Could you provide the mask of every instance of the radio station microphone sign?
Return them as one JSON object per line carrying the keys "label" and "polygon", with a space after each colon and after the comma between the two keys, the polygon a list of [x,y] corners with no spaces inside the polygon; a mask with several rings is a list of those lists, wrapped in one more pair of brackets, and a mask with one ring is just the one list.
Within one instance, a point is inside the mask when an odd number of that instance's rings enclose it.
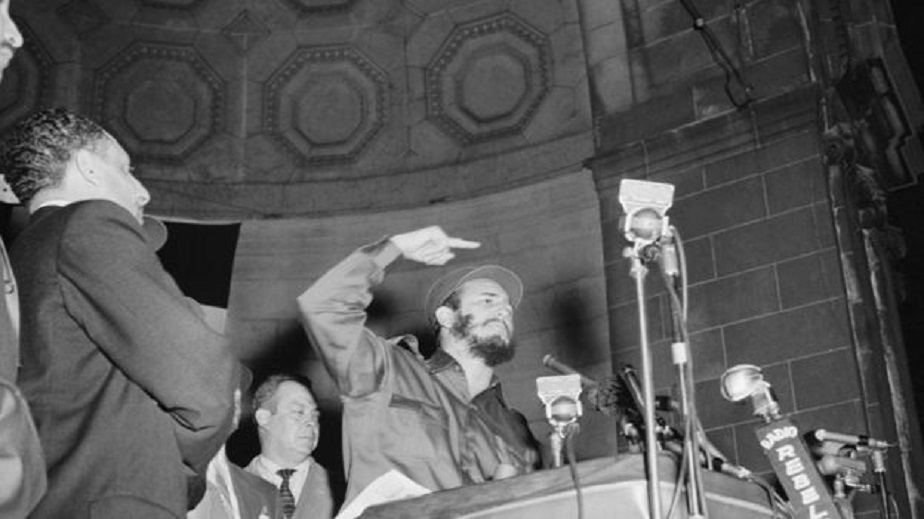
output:
{"label": "radio station microphone sign", "polygon": [[791,420],[782,417],[756,429],[758,440],[788,497],[796,519],[839,519],[841,516],[822,477],[818,472],[798,429]]}

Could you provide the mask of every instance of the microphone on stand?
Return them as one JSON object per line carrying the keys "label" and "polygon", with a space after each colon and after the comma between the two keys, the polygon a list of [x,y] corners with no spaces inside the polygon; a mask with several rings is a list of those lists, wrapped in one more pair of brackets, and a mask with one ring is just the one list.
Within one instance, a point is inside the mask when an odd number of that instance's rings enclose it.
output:
{"label": "microphone on stand", "polygon": [[864,474],[867,470],[867,464],[861,460],[853,459],[848,457],[825,454],[815,463],[822,475],[836,475],[840,473],[844,473],[849,471],[853,471],[859,474]]}
{"label": "microphone on stand", "polygon": [[[557,360],[553,355],[547,353],[542,360],[543,365],[556,372],[567,375],[579,375],[586,400],[597,410],[606,414],[625,416],[635,427],[640,428],[644,426],[642,422],[645,408],[642,392],[638,378],[633,367],[629,365],[623,366],[616,375],[611,376],[599,381],[589,378],[570,366]],[[677,403],[672,397],[663,395],[655,395],[655,411],[673,412],[678,410]],[[667,426],[663,419],[656,417],[658,431],[668,436],[677,436],[678,434]]]}
{"label": "microphone on stand", "polygon": [[814,437],[819,441],[830,441],[860,447],[868,447],[872,449],[887,449],[895,446],[895,444],[861,435],[846,434],[828,431],[824,429],[818,429],[813,432]]}
{"label": "microphone on stand", "polygon": [[[544,366],[563,375],[579,375],[587,402],[597,410],[606,414],[617,415],[633,414],[633,418],[636,426],[641,426],[641,420],[644,410],[644,406],[638,381],[635,377],[631,367],[625,367],[632,373],[629,381],[623,373],[608,377],[600,381],[589,378],[570,366],[557,360],[552,354],[546,354],[542,361]],[[675,411],[675,404],[670,397],[658,396],[655,408],[664,411]]]}
{"label": "microphone on stand", "polygon": [[[726,457],[714,446],[705,434],[697,432],[703,457],[708,467],[715,471],[724,473],[740,479],[749,479],[752,475],[751,471],[743,467],[728,462]],[[637,407],[642,411],[644,405],[641,396],[641,390],[634,369],[628,365],[619,370]],[[675,411],[678,404],[669,396],[656,396],[656,411]],[[682,456],[682,446],[666,442],[664,447]],[[667,430],[673,436],[681,436],[677,432],[665,425],[663,420],[658,417],[659,427]]]}
{"label": "microphone on stand", "polygon": [[627,239],[640,248],[658,241],[668,227],[668,219],[666,213],[673,203],[674,186],[670,184],[629,179],[621,179],[618,198],[625,214],[621,222],[623,231]]}
{"label": "microphone on stand", "polygon": [[726,400],[736,403],[750,400],[753,408],[753,415],[764,418],[765,424],[755,430],[756,437],[771,466],[787,496],[796,518],[821,517],[842,517],[823,478],[820,468],[814,463],[797,425],[791,420],[780,413],[780,406],[770,384],[764,380],[762,372],[758,366],[742,364],[730,368],[721,375],[721,393]]}
{"label": "microphone on stand", "polygon": [[[632,404],[637,408],[640,413],[644,413],[645,407],[643,395],[635,369],[630,365],[626,365],[619,369],[619,376],[625,385],[632,399]],[[676,401],[672,397],[663,395],[654,395],[655,411],[673,412],[678,410]]]}
{"label": "microphone on stand", "polygon": [[550,435],[550,442],[552,454],[552,464],[553,468],[562,466],[563,460],[564,442],[579,430],[577,421],[582,414],[582,404],[580,400],[581,390],[580,374],[576,374],[540,377],[536,378],[537,395],[543,403],[547,420],[553,429]]}
{"label": "microphone on stand", "polygon": [[[625,213],[625,218],[621,220],[620,225],[627,240],[633,243],[633,247],[626,249],[626,257],[631,259],[630,275],[634,278],[638,305],[640,347],[644,405],[643,419],[644,425],[645,467],[648,478],[647,488],[649,513],[652,517],[661,517],[661,504],[659,484],[657,423],[654,408],[654,397],[652,355],[647,333],[648,321],[645,305],[644,278],[647,273],[646,262],[656,255],[657,247],[656,243],[669,226],[666,214],[673,201],[674,185],[623,178],[620,182],[618,199]],[[688,502],[694,503],[690,510],[692,515],[699,515],[698,506],[703,500],[699,487],[695,482],[698,466],[693,466],[689,480],[695,484],[688,485]]]}
{"label": "microphone on stand", "polygon": [[544,366],[562,375],[578,375],[580,383],[580,389],[584,389],[582,394],[586,401],[599,410],[600,408],[597,402],[599,397],[600,387],[598,382],[582,374],[575,369],[559,361],[550,354],[543,356],[542,362]]}
{"label": "microphone on stand", "polygon": [[543,357],[542,362],[544,366],[564,375],[576,374],[580,376],[580,380],[582,385],[589,388],[597,387],[599,384],[594,380],[585,376],[573,368],[559,361],[552,354],[548,354]]}

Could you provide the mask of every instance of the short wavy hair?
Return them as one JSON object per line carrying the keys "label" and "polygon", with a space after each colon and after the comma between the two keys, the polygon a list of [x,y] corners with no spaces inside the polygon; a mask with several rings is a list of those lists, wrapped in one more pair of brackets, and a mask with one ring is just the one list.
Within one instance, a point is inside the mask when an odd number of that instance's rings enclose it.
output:
{"label": "short wavy hair", "polygon": [[306,388],[315,400],[317,400],[312,390],[312,385],[310,379],[301,375],[285,373],[271,375],[258,386],[253,396],[252,405],[254,412],[262,408],[275,412],[276,410],[276,404],[273,400],[280,385],[285,382],[294,382],[299,384]]}
{"label": "short wavy hair", "polygon": [[83,149],[95,150],[109,135],[99,124],[83,116],[71,112],[63,108],[55,108],[40,111],[19,122],[4,141],[0,157],[0,174],[4,175],[14,193],[23,204],[27,204],[41,189],[60,185],[68,162],[76,151]]}

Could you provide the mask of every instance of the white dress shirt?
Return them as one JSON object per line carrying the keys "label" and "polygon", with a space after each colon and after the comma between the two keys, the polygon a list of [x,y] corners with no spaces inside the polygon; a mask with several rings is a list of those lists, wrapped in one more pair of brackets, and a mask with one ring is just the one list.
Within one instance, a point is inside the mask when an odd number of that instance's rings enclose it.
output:
{"label": "white dress shirt", "polygon": [[277,473],[278,470],[288,468],[296,470],[289,479],[289,486],[297,504],[299,500],[302,488],[307,478],[313,460],[310,456],[300,464],[293,466],[280,466],[267,458],[261,454],[254,459],[251,466],[258,475],[279,488],[282,482],[282,478]]}

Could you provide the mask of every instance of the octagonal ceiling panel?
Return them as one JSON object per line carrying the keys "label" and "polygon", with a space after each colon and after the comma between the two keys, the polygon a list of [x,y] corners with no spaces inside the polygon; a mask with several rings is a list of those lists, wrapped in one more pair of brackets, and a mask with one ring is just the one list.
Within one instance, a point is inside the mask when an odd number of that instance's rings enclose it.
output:
{"label": "octagonal ceiling panel", "polygon": [[57,11],[63,21],[72,28],[77,35],[78,39],[82,39],[96,32],[111,21],[102,9],[93,0],[70,0],[58,7]]}
{"label": "octagonal ceiling panel", "polygon": [[249,11],[245,9],[238,14],[230,23],[222,28],[220,32],[225,36],[228,41],[232,43],[239,53],[245,54],[254,46],[272,33],[260,19]]}
{"label": "octagonal ceiling panel", "polygon": [[124,143],[154,195],[152,210],[177,216],[288,215],[378,210],[454,200],[525,183],[573,165],[592,148],[591,119],[580,103],[586,101],[582,62],[569,66],[570,57],[582,58],[582,40],[575,19],[563,17],[559,0],[425,1],[425,8],[397,0],[270,0],[263,2],[212,0],[57,0],[19,3],[22,15],[33,14],[44,41],[25,36],[48,51],[21,50],[0,89],[0,125],[9,123],[4,111],[26,114],[39,106],[65,105],[99,120]]}
{"label": "octagonal ceiling panel", "polygon": [[426,68],[425,74],[428,118],[463,145],[519,133],[528,123],[548,93],[551,73],[550,46],[545,35],[511,13],[498,15],[456,26]]}
{"label": "octagonal ceiling panel", "polygon": [[298,47],[264,85],[264,128],[278,145],[287,152],[300,164],[316,164],[354,161],[381,130],[388,116],[388,83],[386,74],[353,46]]}
{"label": "octagonal ceiling panel", "polygon": [[131,45],[96,71],[94,82],[94,108],[96,117],[111,129],[137,158],[159,162],[179,162],[186,158],[221,128],[225,101],[225,82],[192,47],[155,43],[139,42]]}

